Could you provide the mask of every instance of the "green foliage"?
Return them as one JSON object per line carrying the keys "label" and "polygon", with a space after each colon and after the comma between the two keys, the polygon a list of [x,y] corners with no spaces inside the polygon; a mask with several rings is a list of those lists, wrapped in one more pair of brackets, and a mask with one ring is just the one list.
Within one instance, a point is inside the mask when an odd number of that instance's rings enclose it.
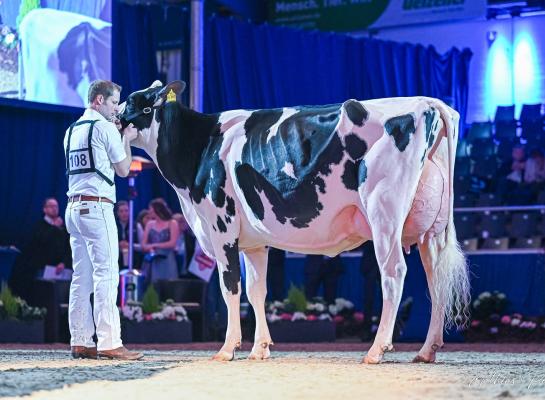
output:
{"label": "green foliage", "polygon": [[472,304],[472,315],[473,319],[484,319],[494,314],[500,315],[504,313],[508,305],[508,301],[505,294],[496,291],[491,292],[482,292],[478,297]]}
{"label": "green foliage", "polygon": [[6,283],[2,283],[2,287],[0,293],[0,303],[7,318],[14,319],[18,317],[19,313],[19,309],[20,305],[16,297],[12,293]]}
{"label": "green foliage", "polygon": [[145,293],[143,297],[142,304],[142,310],[144,314],[149,314],[161,311],[161,308],[158,294],[153,285],[154,284],[149,284]]}
{"label": "green foliage", "polygon": [[292,283],[288,292],[287,302],[293,306],[296,311],[304,313],[307,309],[307,302],[306,297],[304,291],[300,288],[298,288]]}
{"label": "green foliage", "polygon": [[21,4],[20,2],[19,14],[16,20],[17,30],[19,30],[20,23],[21,23],[26,15],[31,11],[35,9],[40,8],[40,0],[22,0]]}

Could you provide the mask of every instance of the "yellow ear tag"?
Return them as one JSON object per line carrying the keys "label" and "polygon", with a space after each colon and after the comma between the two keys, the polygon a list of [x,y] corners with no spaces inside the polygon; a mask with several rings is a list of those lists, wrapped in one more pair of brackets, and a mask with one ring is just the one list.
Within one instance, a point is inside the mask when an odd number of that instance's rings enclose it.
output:
{"label": "yellow ear tag", "polygon": [[172,88],[167,94],[167,98],[166,102],[176,102],[176,95]]}

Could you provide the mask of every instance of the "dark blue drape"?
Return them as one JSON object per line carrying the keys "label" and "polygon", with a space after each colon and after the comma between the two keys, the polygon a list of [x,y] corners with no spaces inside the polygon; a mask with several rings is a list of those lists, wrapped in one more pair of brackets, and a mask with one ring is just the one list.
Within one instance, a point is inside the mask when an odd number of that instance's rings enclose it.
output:
{"label": "dark blue drape", "polygon": [[112,34],[112,80],[123,87],[122,98],[135,91],[149,86],[158,76],[153,36],[151,13],[153,6],[131,5],[114,1],[112,11],[113,21]]}
{"label": "dark blue drape", "polygon": [[240,108],[264,108],[306,104],[325,104],[342,102],[350,98],[363,99],[423,95],[442,99],[459,111],[463,122],[467,107],[469,62],[472,54],[468,48],[462,51],[454,48],[445,54],[438,54],[434,48],[365,38],[355,38],[347,35],[294,29],[263,24],[258,26],[232,19],[214,18],[208,19],[205,42],[205,110],[211,112]]}
{"label": "dark blue drape", "polygon": [[66,204],[67,183],[65,173],[65,158],[63,153],[62,142],[65,130],[83,111],[76,108],[46,106],[20,101],[5,101],[0,98],[0,245],[14,244],[18,245],[30,234],[29,230],[41,215],[42,202],[46,197],[53,196],[58,199],[62,210]]}
{"label": "dark blue drape", "polygon": [[[157,10],[160,6],[132,5],[114,1],[112,12],[113,19],[112,52],[112,80],[123,87],[122,100],[133,92],[150,86],[159,76],[157,67],[154,34],[152,27],[152,12]],[[157,170],[143,172],[136,180],[136,185],[138,196],[135,200],[135,211],[146,207],[151,199],[155,197],[163,197],[174,210],[180,209],[177,197],[172,189],[164,180]],[[128,179],[116,179],[117,199],[128,199]],[[133,154],[146,156],[143,151],[133,148]]]}

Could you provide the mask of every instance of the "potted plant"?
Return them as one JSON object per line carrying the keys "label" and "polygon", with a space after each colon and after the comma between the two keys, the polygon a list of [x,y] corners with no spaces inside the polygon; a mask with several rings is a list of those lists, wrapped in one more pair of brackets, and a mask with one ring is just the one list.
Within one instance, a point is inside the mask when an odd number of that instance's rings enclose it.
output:
{"label": "potted plant", "polygon": [[131,343],[186,343],[192,341],[192,324],[188,317],[185,309],[180,305],[168,300],[164,303],[160,303],[158,295],[154,287],[150,283],[144,295],[141,303],[129,303],[121,308],[122,338],[124,342]]}
{"label": "potted plant", "polygon": [[[282,302],[275,301],[267,306],[267,318],[271,335],[274,342],[319,342],[334,341],[336,336],[336,330],[332,315],[330,312],[330,306],[324,303],[322,299],[317,298],[312,302],[308,302],[303,291],[303,290],[291,285],[289,290],[287,299]],[[331,306],[332,310],[336,306]]]}
{"label": "potted plant", "polygon": [[6,284],[2,284],[0,295],[0,343],[7,343],[11,342],[22,343],[44,343],[44,318],[47,312],[46,308],[31,307],[22,299],[13,295],[11,291]]}
{"label": "potted plant", "polygon": [[509,314],[505,312],[509,303],[507,297],[501,292],[496,291],[492,292],[482,292],[472,304],[471,311],[471,320],[464,332],[465,340],[471,342],[545,342],[545,316],[525,316],[519,313],[513,313]]}

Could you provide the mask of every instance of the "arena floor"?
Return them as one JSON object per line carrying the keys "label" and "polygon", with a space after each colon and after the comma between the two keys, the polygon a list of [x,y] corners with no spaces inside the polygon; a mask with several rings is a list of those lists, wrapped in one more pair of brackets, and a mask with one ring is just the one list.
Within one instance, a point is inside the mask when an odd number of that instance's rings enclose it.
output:
{"label": "arena floor", "polygon": [[0,345],[0,398],[5,399],[23,396],[27,399],[114,399],[118,400],[141,399],[153,400],[166,399],[329,399],[438,399],[545,398],[545,345],[446,344],[435,365],[410,364],[418,348],[418,344],[401,344],[396,347],[396,352],[387,354],[384,363],[374,366],[359,364],[367,344],[357,343],[308,344],[278,345],[274,347],[273,359],[265,361],[249,361],[245,359],[251,347],[251,343],[245,343],[234,362],[224,363],[210,361],[214,349],[220,348],[217,343],[200,343],[187,345],[163,345],[129,346],[145,350],[146,358],[138,362],[124,362],[70,359],[67,345],[24,346],[20,345]]}

